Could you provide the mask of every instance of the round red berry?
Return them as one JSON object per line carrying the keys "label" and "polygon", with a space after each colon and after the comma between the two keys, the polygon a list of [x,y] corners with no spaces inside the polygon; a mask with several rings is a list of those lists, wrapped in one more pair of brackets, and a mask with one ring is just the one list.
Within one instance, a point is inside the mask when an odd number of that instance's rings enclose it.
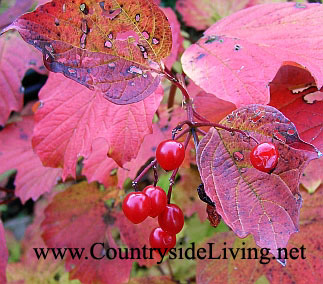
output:
{"label": "round red berry", "polygon": [[142,192],[133,192],[129,194],[128,194],[123,201],[122,205],[122,209],[125,215],[132,223],[136,224],[140,223],[145,220],[148,216],[150,212],[151,208],[151,203],[150,199],[147,195]]}
{"label": "round red berry", "polygon": [[257,169],[263,172],[269,173],[270,172],[275,168],[278,162],[279,154],[277,148],[274,144],[269,142],[265,142],[260,144],[253,148],[250,155],[250,160],[252,165]]}
{"label": "round red berry", "polygon": [[167,249],[167,251],[168,251],[176,245],[176,236],[175,234],[171,234],[167,232],[165,232],[162,228],[156,227],[158,228],[153,229],[150,235],[149,240],[149,241],[151,248],[163,249]]}
{"label": "round red berry", "polygon": [[161,142],[158,146],[156,152],[156,157],[157,161],[162,168],[167,171],[174,170],[179,167],[182,163],[185,157],[185,148],[183,144],[177,141],[173,140],[168,140]]}
{"label": "round red berry", "polygon": [[150,216],[154,218],[161,214],[164,209],[165,209],[167,202],[167,197],[165,191],[160,187],[151,185],[146,187],[143,191],[150,199],[151,203],[151,209],[149,215]]}
{"label": "round red berry", "polygon": [[165,209],[158,217],[158,222],[161,228],[165,231],[171,234],[175,234],[179,233],[182,229],[184,224],[184,216],[182,211],[177,205],[173,204],[167,204]]}

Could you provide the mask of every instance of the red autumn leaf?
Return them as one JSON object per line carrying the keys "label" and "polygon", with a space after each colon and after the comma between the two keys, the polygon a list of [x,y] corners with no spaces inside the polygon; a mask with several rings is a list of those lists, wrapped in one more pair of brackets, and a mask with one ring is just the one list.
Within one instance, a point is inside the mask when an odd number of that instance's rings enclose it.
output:
{"label": "red autumn leaf", "polygon": [[304,140],[323,150],[323,99],[323,92],[319,92],[315,86],[315,80],[307,70],[296,64],[288,63],[280,68],[272,82],[270,84],[270,90],[271,96],[270,101],[270,105],[275,107],[281,111],[284,115],[294,122],[299,132],[300,137]]}
{"label": "red autumn leaf", "polygon": [[[2,13],[1,12],[0,23],[0,31],[4,28],[10,24],[18,17],[29,10],[32,6],[33,2],[33,0],[15,0],[13,5],[12,5]],[[10,2],[8,1],[2,1],[5,2]]]}
{"label": "red autumn leaf", "polygon": [[205,92],[193,82],[190,82],[188,89],[189,94],[194,98],[194,107],[196,111],[208,120],[213,122],[217,122],[219,121],[228,114],[232,112],[236,108],[234,104],[230,102],[222,100],[218,98],[213,94],[209,94]]}
{"label": "red autumn leaf", "polygon": [[167,139],[165,134],[157,124],[152,124],[153,133],[146,136],[144,139],[137,156],[134,160],[125,164],[123,168],[118,168],[118,185],[121,189],[124,183],[127,178],[134,179],[140,167],[144,165],[150,158],[154,158],[155,156],[156,149],[159,143],[164,140]]}
{"label": "red autumn leaf", "polygon": [[[45,209],[45,218],[42,224],[43,234],[43,239],[48,247],[61,247],[84,248],[84,255],[81,260],[72,259],[69,255],[66,259],[66,266],[70,274],[70,279],[78,279],[83,283],[122,283],[128,280],[133,261],[117,259],[112,260],[105,258],[99,261],[90,257],[90,248],[95,243],[104,243],[111,248],[117,248],[115,243],[111,235],[110,230],[115,221],[115,217],[112,216],[105,205],[105,201],[111,198],[117,198],[118,194],[118,190],[114,189],[106,190],[100,190],[95,183],[89,184],[83,182],[70,187],[63,192],[57,194],[50,205]],[[93,252],[95,256],[100,257],[102,252],[102,246],[95,246]]]}
{"label": "red autumn leaf", "polygon": [[[116,226],[119,228],[121,240],[124,244],[126,244],[128,248],[139,248],[140,250],[145,246],[148,249],[150,248],[149,240],[149,236],[153,229],[159,226],[156,218],[152,218],[148,217],[144,222],[135,225],[126,218],[123,213],[121,213],[114,215],[116,218]],[[158,256],[152,255],[153,259],[144,259],[144,256],[141,250],[141,253],[140,258],[135,260],[140,265],[151,266],[157,263],[160,259]],[[146,258],[151,258],[150,252],[147,250],[146,253]]]}
{"label": "red autumn leaf", "polygon": [[[301,206],[301,196],[299,192],[299,178],[309,161],[318,157],[315,148],[299,139],[295,126],[276,109],[268,106],[252,105],[245,108],[238,109],[221,122],[224,126],[236,128],[246,131],[260,143],[269,141],[274,143],[278,149],[280,157],[277,166],[271,174],[259,171],[251,165],[249,156],[252,149],[255,145],[254,141],[245,137],[240,133],[232,136],[230,132],[211,128],[207,134],[201,141],[197,150],[197,162],[200,174],[207,194],[216,205],[217,211],[225,221],[239,237],[245,237],[249,234],[253,235],[258,246],[273,249],[280,247],[286,247],[290,235],[298,231],[298,224],[299,210]],[[273,252],[276,258],[278,252]],[[296,145],[297,149],[290,147]]]}
{"label": "red autumn leaf", "polygon": [[0,125],[4,125],[12,111],[20,111],[23,105],[23,95],[21,91],[21,81],[25,73],[29,69],[33,69],[40,73],[45,73],[45,69],[42,63],[42,59],[39,53],[27,44],[15,33],[8,33],[0,38]]}
{"label": "red autumn leaf", "polygon": [[118,165],[114,161],[113,159],[107,157],[106,153],[106,149],[107,141],[103,138],[98,138],[92,142],[92,147],[91,152],[88,158],[83,161],[84,166],[82,172],[87,178],[88,182],[98,181],[107,187],[109,187],[117,185],[116,169],[118,169]]}
{"label": "red autumn leaf", "polygon": [[33,121],[33,117],[30,116],[19,119],[21,120],[7,125],[0,133],[0,173],[13,169],[17,169],[17,175],[15,179],[15,183],[16,187],[15,191],[15,195],[19,197],[23,203],[30,199],[36,200],[44,193],[50,191],[60,177],[62,171],[59,169],[47,168],[43,166],[38,156],[32,150],[31,140],[34,122]]}
{"label": "red autumn leaf", "polygon": [[[293,257],[299,256],[297,259],[291,259],[290,254],[288,254],[287,264],[284,268],[277,262],[273,258],[271,254],[264,256],[263,262],[269,261],[268,265],[260,263],[261,252],[259,247],[257,253],[257,259],[254,259],[256,255],[254,251],[257,246],[250,236],[244,239],[237,239],[232,232],[217,234],[205,243],[213,243],[213,248],[212,252],[213,258],[221,255],[221,259],[198,260],[197,265],[197,283],[225,283],[229,282],[236,283],[255,283],[262,275],[270,284],[287,283],[303,283],[305,278],[307,283],[320,283],[323,278],[322,253],[321,242],[323,229],[322,222],[322,190],[311,195],[306,192],[302,193],[304,198],[300,216],[300,232],[292,235],[287,247],[288,252],[292,252]],[[307,259],[301,259],[301,247],[304,246],[304,255]],[[232,256],[228,248],[232,248],[234,254],[237,252],[236,260]],[[226,251],[227,259],[223,259],[224,255],[224,248]],[[251,259],[248,259],[249,249],[251,250]],[[209,244],[204,247],[209,251]],[[243,249],[246,253],[243,259]],[[297,247],[298,253],[295,250]]]}
{"label": "red autumn leaf", "polygon": [[6,270],[8,259],[8,251],[6,245],[5,232],[0,218],[0,282],[2,283],[6,283]]}
{"label": "red autumn leaf", "polygon": [[182,44],[184,39],[182,35],[181,34],[180,24],[174,11],[170,8],[161,8],[164,13],[166,16],[170,24],[172,33],[172,47],[170,55],[166,58],[164,59],[164,63],[167,68],[171,70],[172,66],[177,59],[179,54],[182,50],[183,48]]}
{"label": "red autumn leaf", "polygon": [[172,43],[171,30],[166,17],[154,2],[149,0],[138,0],[135,5],[130,1],[106,1],[92,0],[86,2],[79,0],[73,2],[62,0],[55,0],[38,7],[34,12],[23,15],[8,28],[16,28],[22,36],[24,40],[41,50],[44,56],[45,65],[50,71],[63,73],[67,77],[80,83],[92,90],[100,90],[109,101],[119,104],[128,104],[140,101],[150,95],[159,85],[160,78],[159,74],[162,70],[161,60],[170,54]]}
{"label": "red autumn leaf", "polygon": [[310,70],[320,88],[323,83],[323,67],[317,47],[321,45],[320,29],[323,23],[323,6],[318,4],[282,3],[278,4],[259,5],[240,11],[216,23],[208,29],[197,43],[190,46],[183,54],[182,61],[184,71],[193,81],[208,93],[215,94],[218,98],[232,102],[238,107],[244,105],[255,103],[269,104],[269,93],[267,85],[274,77],[283,62],[288,61],[293,61],[298,63]]}
{"label": "red autumn leaf", "polygon": [[105,146],[106,153],[120,165],[122,165],[136,156],[144,137],[151,132],[152,118],[163,96],[163,90],[160,86],[154,94],[142,101],[131,105],[119,106],[107,101],[97,92],[92,92],[83,86],[67,79],[61,75],[51,73],[47,82],[40,92],[39,96],[41,101],[41,105],[35,115],[36,125],[34,130],[33,143],[34,148],[44,165],[54,167],[64,167],[63,176],[64,180],[69,175],[75,178],[75,170],[78,157],[83,156],[86,160],[91,152],[92,143],[95,139],[101,137],[106,139],[107,143]]}

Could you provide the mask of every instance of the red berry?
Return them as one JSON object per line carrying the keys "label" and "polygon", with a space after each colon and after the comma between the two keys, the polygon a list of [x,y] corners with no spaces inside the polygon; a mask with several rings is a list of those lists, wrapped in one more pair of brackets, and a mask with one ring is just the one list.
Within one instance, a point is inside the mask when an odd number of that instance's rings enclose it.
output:
{"label": "red berry", "polygon": [[252,151],[250,155],[250,160],[252,165],[257,169],[263,172],[269,173],[270,172],[275,168],[278,162],[279,154],[279,153],[276,147],[273,143],[267,142],[266,143],[262,143],[256,146]]}
{"label": "red berry", "polygon": [[151,203],[151,210],[149,214],[149,216],[153,217],[154,218],[161,214],[164,209],[165,209],[167,202],[167,197],[165,191],[160,187],[151,185],[146,187],[143,191],[150,199]]}
{"label": "red berry", "polygon": [[182,211],[177,205],[173,204],[167,204],[165,209],[158,217],[158,222],[161,228],[165,231],[171,234],[175,234],[179,233],[182,229],[184,224],[184,216]]}
{"label": "red berry", "polygon": [[150,235],[149,240],[151,248],[167,249],[167,251],[168,251],[176,245],[176,236],[175,234],[171,234],[158,227],[154,229],[153,230]]}
{"label": "red berry", "polygon": [[140,223],[145,220],[148,216],[151,209],[151,204],[150,199],[147,195],[142,192],[133,192],[129,194],[128,194],[123,201],[122,206],[123,211],[125,215],[132,223],[136,224]]}
{"label": "red berry", "polygon": [[182,163],[184,159],[185,155],[185,149],[183,144],[174,140],[165,140],[158,145],[156,152],[156,157],[157,161],[159,164],[163,169],[168,171],[173,170],[179,167]]}

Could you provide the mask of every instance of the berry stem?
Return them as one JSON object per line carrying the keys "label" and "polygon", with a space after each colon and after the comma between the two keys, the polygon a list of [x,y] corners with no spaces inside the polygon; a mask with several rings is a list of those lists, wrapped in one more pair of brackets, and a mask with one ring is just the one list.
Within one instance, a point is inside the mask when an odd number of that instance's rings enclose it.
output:
{"label": "berry stem", "polygon": [[8,189],[1,187],[0,186],[0,191],[1,191],[11,194],[9,193],[13,193],[13,190]]}
{"label": "berry stem", "polygon": [[[170,184],[169,187],[167,197],[167,201],[169,205],[170,203],[172,192],[173,186],[175,182],[175,178],[177,173],[179,169],[180,168],[178,168],[174,170],[170,178],[169,179]],[[192,134],[191,131],[186,137],[184,144],[185,149],[186,149],[191,138]]]}
{"label": "berry stem", "polygon": [[138,176],[133,180],[132,185],[135,190],[135,191],[139,191],[137,184],[138,184],[138,183],[142,178],[150,169],[151,168],[155,166],[157,162],[157,161],[158,160],[154,159]]}
{"label": "berry stem", "polygon": [[153,183],[155,187],[156,187],[156,186],[158,182],[158,178],[157,167],[155,163],[152,168],[153,168],[154,174],[154,183]]}

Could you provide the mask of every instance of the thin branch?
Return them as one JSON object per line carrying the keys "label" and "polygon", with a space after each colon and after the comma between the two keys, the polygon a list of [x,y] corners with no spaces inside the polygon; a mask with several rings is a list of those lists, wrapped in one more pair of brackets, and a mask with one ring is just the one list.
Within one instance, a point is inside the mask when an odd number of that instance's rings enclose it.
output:
{"label": "thin branch", "polygon": [[172,84],[170,88],[170,90],[169,94],[167,107],[168,109],[172,108],[174,104],[175,98],[177,87],[175,84]]}
{"label": "thin branch", "polygon": [[156,165],[157,161],[155,158],[136,178],[135,179],[134,181],[133,179],[132,185],[136,192],[137,191],[139,190],[137,185],[138,183],[142,178],[150,169]]}

